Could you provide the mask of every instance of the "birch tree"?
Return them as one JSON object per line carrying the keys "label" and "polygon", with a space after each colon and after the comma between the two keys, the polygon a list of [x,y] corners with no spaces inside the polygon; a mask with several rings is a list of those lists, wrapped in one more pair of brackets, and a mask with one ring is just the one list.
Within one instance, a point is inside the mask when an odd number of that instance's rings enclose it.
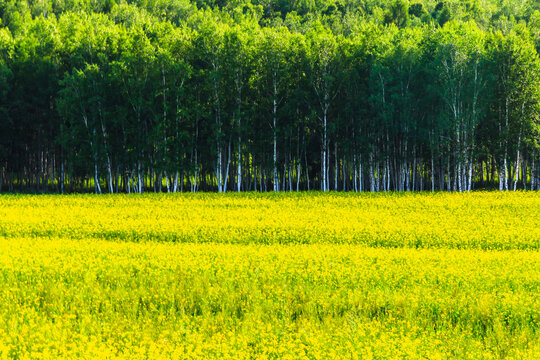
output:
{"label": "birch tree", "polygon": [[7,95],[10,90],[10,83],[12,78],[12,74],[8,64],[13,51],[13,40],[8,30],[4,29],[0,29],[0,128],[5,129],[0,136],[0,192],[1,192],[4,184],[6,175],[8,171],[9,147],[9,138],[12,128],[8,110]]}
{"label": "birch tree", "polygon": [[339,92],[340,84],[339,73],[339,52],[338,41],[332,33],[320,26],[314,26],[307,35],[310,66],[309,71],[309,76],[315,95],[315,107],[321,126],[321,191],[328,191],[330,187],[329,180],[329,151],[328,147],[329,133],[329,116],[332,104]]}
{"label": "birch tree", "polygon": [[[499,190],[517,189],[517,184],[524,146],[536,144],[538,131],[537,127],[538,121],[538,56],[532,43],[528,39],[527,33],[513,32],[506,37],[499,33],[493,36],[489,56],[493,77],[491,93],[494,99],[491,109],[491,118],[496,130],[495,140],[499,179]],[[515,155],[513,161],[511,155]]]}
{"label": "birch tree", "polygon": [[257,46],[257,56],[260,60],[259,65],[256,71],[256,80],[259,85],[262,103],[268,110],[269,126],[271,130],[272,148],[272,177],[273,191],[280,191],[280,183],[278,173],[278,164],[279,160],[278,145],[280,130],[280,110],[286,95],[286,90],[289,84],[288,80],[290,61],[288,57],[289,37],[289,33],[287,29],[283,28],[279,30],[269,29],[264,29],[259,39]]}
{"label": "birch tree", "polygon": [[132,149],[133,173],[128,176],[134,179],[134,190],[139,193],[143,192],[145,173],[145,154],[148,150],[145,139],[149,134],[149,112],[154,101],[150,81],[151,71],[155,58],[155,49],[141,27],[135,26],[129,30],[127,40],[127,50],[123,52],[119,60],[112,64],[114,75],[118,82],[127,106],[126,110],[128,115],[126,127],[127,139],[129,143],[128,147]]}
{"label": "birch tree", "polygon": [[218,192],[227,192],[228,171],[226,164],[226,140],[223,117],[224,107],[224,90],[223,83],[224,79],[223,56],[223,39],[227,26],[218,22],[212,12],[207,12],[207,16],[201,22],[198,28],[198,32],[195,39],[195,47],[198,52],[197,56],[202,77],[207,81],[212,102],[212,109],[214,120],[212,132],[215,152],[215,176]]}
{"label": "birch tree", "polygon": [[434,65],[438,83],[439,94],[446,108],[445,115],[449,121],[449,136],[452,140],[453,156],[453,174],[447,173],[448,177],[453,177],[453,191],[469,191],[471,187],[473,169],[475,132],[479,122],[479,98],[483,85],[482,75],[480,71],[480,56],[483,46],[483,38],[481,33],[473,23],[463,24],[451,23],[438,33],[438,44],[435,53]]}

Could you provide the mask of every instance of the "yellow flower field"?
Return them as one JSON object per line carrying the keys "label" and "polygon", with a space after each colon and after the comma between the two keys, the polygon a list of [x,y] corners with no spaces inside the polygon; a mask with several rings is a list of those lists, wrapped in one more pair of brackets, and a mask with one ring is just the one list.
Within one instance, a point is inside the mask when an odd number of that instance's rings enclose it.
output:
{"label": "yellow flower field", "polygon": [[462,359],[540,359],[540,193],[481,193],[466,194],[252,194],[138,195],[0,196],[0,359]]}
{"label": "yellow flower field", "polygon": [[511,249],[540,249],[540,194],[534,192],[500,193],[479,192],[467,194],[430,193],[420,194],[324,194],[320,193],[238,194],[207,194],[81,195],[51,195],[29,196],[5,195],[0,198],[0,236],[9,238],[26,237],[58,237],[76,239],[96,238],[110,240],[149,241],[166,241],[198,243],[277,244],[321,243],[336,244],[357,244],[380,247]]}

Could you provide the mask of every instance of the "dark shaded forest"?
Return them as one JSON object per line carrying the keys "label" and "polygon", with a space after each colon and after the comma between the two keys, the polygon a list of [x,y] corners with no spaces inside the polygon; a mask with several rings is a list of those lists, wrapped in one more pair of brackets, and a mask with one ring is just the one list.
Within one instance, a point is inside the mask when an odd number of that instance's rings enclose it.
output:
{"label": "dark shaded forest", "polygon": [[408,0],[247,0],[225,1],[153,0],[141,1],[89,0],[0,0],[0,192],[66,192],[295,191],[305,190],[368,191],[446,191],[540,189],[540,2],[533,0]]}

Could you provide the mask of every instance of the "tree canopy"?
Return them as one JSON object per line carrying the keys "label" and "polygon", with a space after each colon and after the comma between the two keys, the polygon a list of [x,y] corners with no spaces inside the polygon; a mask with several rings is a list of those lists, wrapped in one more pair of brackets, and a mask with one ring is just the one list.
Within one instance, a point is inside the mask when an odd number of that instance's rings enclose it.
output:
{"label": "tree canopy", "polygon": [[85,191],[106,192],[179,191],[257,191],[306,190],[381,191],[434,190],[467,191],[475,188],[540,189],[540,3],[535,0],[410,0],[221,0],[100,0],[60,1],[0,0],[0,191]]}

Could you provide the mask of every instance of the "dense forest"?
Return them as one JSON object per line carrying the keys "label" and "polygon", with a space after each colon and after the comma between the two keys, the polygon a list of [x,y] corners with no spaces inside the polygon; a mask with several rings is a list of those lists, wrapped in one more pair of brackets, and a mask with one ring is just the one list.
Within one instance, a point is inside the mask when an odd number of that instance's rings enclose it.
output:
{"label": "dense forest", "polygon": [[536,0],[293,0],[0,0],[0,191],[69,192],[290,191],[306,190],[367,191],[406,191],[425,190],[464,191],[483,188],[507,190],[540,188],[540,2]]}

